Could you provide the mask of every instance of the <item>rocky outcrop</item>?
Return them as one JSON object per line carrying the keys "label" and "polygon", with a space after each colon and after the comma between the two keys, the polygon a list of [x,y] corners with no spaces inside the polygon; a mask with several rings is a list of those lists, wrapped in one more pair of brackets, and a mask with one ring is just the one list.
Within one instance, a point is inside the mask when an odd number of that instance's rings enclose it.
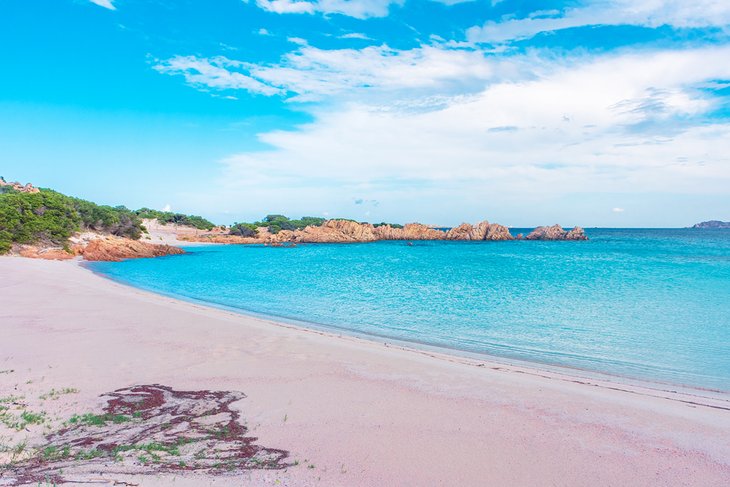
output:
{"label": "rocky outcrop", "polygon": [[[197,235],[177,235],[180,240],[210,243],[251,244],[261,244],[274,245],[304,243],[340,243],[371,242],[383,240],[403,240],[407,241],[426,240],[491,241],[504,241],[515,240],[506,226],[486,221],[473,225],[464,223],[447,231],[439,230],[419,223],[410,223],[401,228],[388,225],[375,226],[369,223],[361,223],[349,220],[328,220],[320,226],[308,226],[300,230],[283,230],[275,234],[269,232],[266,227],[259,227],[257,237],[242,237],[211,232]],[[551,227],[539,227],[525,238],[532,240],[588,240],[582,228],[576,227],[568,232],[558,225]]]}
{"label": "rocky outcrop", "polygon": [[347,220],[330,220],[319,226],[307,226],[303,230],[283,231],[269,237],[270,241],[282,243],[284,242],[323,243],[371,242],[378,239],[375,233],[373,225],[360,223]]}
{"label": "rocky outcrop", "polygon": [[445,238],[445,232],[417,223],[410,223],[401,228],[397,228],[390,225],[382,225],[375,228],[375,232],[379,240],[441,240]]}
{"label": "rocky outcrop", "polygon": [[362,223],[346,220],[330,220],[319,226],[308,226],[302,230],[282,231],[276,234],[271,234],[264,230],[260,230],[259,241],[270,244],[277,243],[329,243],[370,242],[382,240],[405,240],[409,241],[424,240],[509,240],[513,238],[505,226],[483,222],[474,227],[468,224],[464,224],[448,233],[422,224],[414,223],[407,224],[402,228],[389,225],[374,226],[368,223]]}
{"label": "rocky outcrop", "polygon": [[80,256],[89,261],[119,261],[127,259],[155,257],[181,254],[185,253],[182,249],[169,245],[153,244],[125,238],[106,235],[94,234],[87,232],[71,238],[71,246],[64,248],[56,246],[52,247],[41,245],[18,245],[14,247],[11,253],[23,257],[48,260],[68,260]]}
{"label": "rocky outcrop", "polygon": [[368,223],[363,223],[347,220],[329,220],[320,226],[308,226],[301,230],[283,230],[276,234],[272,234],[264,229],[259,230],[259,241],[270,244],[281,243],[340,243],[371,242],[381,240],[441,240],[446,236],[443,232],[418,223],[407,224],[402,229],[386,225],[375,226]]}
{"label": "rocky outcrop", "polygon": [[11,183],[6,182],[4,178],[0,176],[0,187],[9,187],[14,190],[19,192],[28,193],[37,193],[41,191],[32,185],[33,184],[28,183],[24,185],[18,182],[9,182]]}
{"label": "rocky outcrop", "polygon": [[730,222],[721,221],[717,220],[711,220],[709,221],[702,222],[694,225],[690,228],[697,229],[730,229]]}
{"label": "rocky outcrop", "polygon": [[569,231],[564,230],[561,226],[557,224],[549,227],[544,226],[538,227],[525,237],[526,240],[588,240],[583,229],[580,227],[575,227]]}
{"label": "rocky outcrop", "polygon": [[464,240],[468,241],[475,240],[483,240],[486,233],[486,228],[484,228],[485,221],[475,226],[467,223],[463,223],[456,227],[450,229],[446,234],[446,239],[451,240]]}
{"label": "rocky outcrop", "polygon": [[487,221],[483,221],[474,226],[470,224],[465,223],[453,228],[446,233],[446,239],[451,240],[484,241],[484,240],[493,241],[500,241],[513,240],[514,238],[510,233],[508,228],[499,224],[491,224]]}
{"label": "rocky outcrop", "polygon": [[59,247],[45,248],[33,245],[23,245],[16,247],[12,253],[28,258],[51,260],[68,260],[73,259],[77,254],[71,249],[67,250]]}
{"label": "rocky outcrop", "polygon": [[564,239],[565,240],[584,241],[589,239],[585,234],[585,230],[581,227],[577,226],[570,230],[567,234]]}
{"label": "rocky outcrop", "polygon": [[114,237],[107,237],[89,241],[85,246],[75,245],[73,250],[77,255],[81,255],[85,260],[92,261],[119,261],[127,259],[156,257],[168,255],[176,255],[186,253],[180,248],[163,244],[153,244],[124,238]]}

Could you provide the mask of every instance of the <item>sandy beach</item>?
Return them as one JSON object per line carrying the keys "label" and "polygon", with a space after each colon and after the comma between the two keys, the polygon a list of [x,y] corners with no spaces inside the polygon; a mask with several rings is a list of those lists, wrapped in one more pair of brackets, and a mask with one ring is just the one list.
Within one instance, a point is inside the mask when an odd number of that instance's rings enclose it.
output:
{"label": "sandy beach", "polygon": [[[106,471],[66,471],[65,475],[78,481],[119,482],[141,485],[171,485],[474,486],[478,485],[555,486],[730,486],[730,397],[716,393],[676,389],[664,386],[646,387],[573,374],[434,353],[282,324],[164,297],[118,284],[90,272],[74,261],[62,262],[2,257],[0,269],[0,396],[22,395],[33,410],[42,410],[57,421],[104,406],[100,394],[136,385],[159,384],[182,390],[240,391],[247,396],[234,405],[259,445],[289,452],[288,468],[217,476],[183,472],[142,476]],[[27,438],[29,446],[42,441],[44,428],[31,426],[20,432],[2,430],[0,438],[9,445]],[[52,400],[40,398],[51,390],[74,390]]]}

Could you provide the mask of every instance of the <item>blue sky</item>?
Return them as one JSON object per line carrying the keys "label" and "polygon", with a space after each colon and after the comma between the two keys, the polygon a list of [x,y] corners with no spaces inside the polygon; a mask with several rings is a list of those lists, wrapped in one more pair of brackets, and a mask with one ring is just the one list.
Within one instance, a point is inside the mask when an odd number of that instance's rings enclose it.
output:
{"label": "blue sky", "polygon": [[0,0],[0,175],[105,203],[197,213],[221,223],[254,220],[268,213],[356,218],[371,221],[418,221],[443,225],[486,219],[514,226],[560,223],[593,226],[683,226],[709,218],[730,219],[730,2],[723,0],[465,1],[449,0]]}

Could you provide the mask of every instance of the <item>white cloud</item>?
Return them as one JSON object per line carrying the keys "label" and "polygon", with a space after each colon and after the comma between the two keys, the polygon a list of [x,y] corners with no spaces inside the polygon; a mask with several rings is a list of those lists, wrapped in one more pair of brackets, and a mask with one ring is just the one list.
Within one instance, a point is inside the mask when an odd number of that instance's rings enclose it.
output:
{"label": "white cloud", "polygon": [[224,57],[206,58],[200,58],[193,56],[177,56],[163,61],[158,61],[153,68],[162,74],[182,75],[188,84],[203,90],[213,89],[222,90],[237,90],[242,89],[250,92],[269,96],[279,94],[281,90],[261,82],[243,73],[231,70],[238,67],[243,63],[234,62]]}
{"label": "white cloud", "polygon": [[349,33],[339,36],[340,39],[353,39],[370,40],[371,38],[366,35],[362,33]]}
{"label": "white cloud", "polygon": [[[463,3],[470,3],[475,1],[477,0],[431,0],[438,3],[441,3],[447,5],[453,5]],[[492,1],[492,5],[493,5],[499,2],[497,2]]]}
{"label": "white cloud", "polygon": [[623,208],[617,207],[613,207],[615,208],[612,208],[612,212],[615,213],[622,213],[626,210]]}
{"label": "white cloud", "polygon": [[116,8],[113,4],[113,0],[89,0],[90,2],[102,7],[112,10],[116,10]]}
{"label": "white cloud", "polygon": [[169,203],[165,205],[162,210],[164,212],[170,212],[171,210],[171,206]]}
{"label": "white cloud", "polygon": [[314,3],[304,0],[257,0],[256,2],[259,7],[265,10],[276,13],[314,13]]}
{"label": "white cloud", "polygon": [[282,14],[312,14],[316,13],[331,14],[339,14],[362,19],[373,17],[382,17],[387,16],[391,5],[398,5],[403,3],[403,0],[256,0],[256,4],[261,8],[267,11]]}
{"label": "white cloud", "polygon": [[[330,76],[346,78],[334,86],[359,86],[361,82],[353,73],[375,71],[390,88],[435,83],[439,76],[460,78],[474,68],[482,79],[489,80],[483,89],[469,97],[445,97],[443,105],[426,111],[401,110],[374,104],[368,96],[314,112],[315,121],[292,131],[272,131],[259,136],[272,149],[233,155],[224,160],[226,186],[234,193],[245,187],[250,197],[287,202],[307,201],[312,207],[331,208],[339,201],[351,201],[352,194],[364,194],[381,202],[378,212],[394,207],[424,220],[424,199],[444,201],[443,214],[455,214],[454,205],[483,216],[498,203],[528,206],[538,214],[547,199],[574,193],[592,195],[624,192],[633,187],[645,194],[665,192],[708,195],[725,194],[730,186],[730,123],[691,122],[714,108],[715,99],[694,87],[713,79],[730,79],[730,47],[712,47],[703,49],[615,55],[607,58],[575,58],[570,63],[542,64],[537,71],[499,79],[492,78],[486,66],[475,65],[469,54],[446,69],[432,70],[434,60],[429,55],[391,67],[390,61],[363,53],[350,64],[328,60],[319,78],[308,74],[301,80],[276,83],[300,87],[301,92],[330,90]],[[595,212],[606,212],[603,201]],[[329,72],[334,64],[343,71]],[[442,211],[428,204],[428,211]],[[353,89],[366,94],[367,88]],[[269,83],[275,78],[267,71]]]}
{"label": "white cloud", "polygon": [[730,23],[730,3],[726,0],[636,0],[593,0],[582,6],[568,8],[563,11],[537,11],[524,18],[505,18],[499,21],[489,21],[482,26],[468,29],[467,36],[471,42],[497,43],[530,38],[538,34],[557,31],[575,27],[605,25],[631,25],[644,26],[653,28],[666,25],[682,28],[687,27],[727,27]]}
{"label": "white cloud", "polygon": [[[157,63],[155,69],[164,74],[184,75],[188,83],[204,89],[246,89],[252,92],[270,96],[288,93],[293,101],[310,101],[338,95],[343,97],[384,96],[388,93],[397,93],[401,102],[413,106],[440,102],[439,96],[479,92],[488,82],[509,77],[519,78],[538,68],[540,61],[532,56],[504,61],[486,57],[481,51],[452,49],[436,45],[404,50],[393,49],[387,46],[371,46],[361,49],[325,50],[310,46],[300,39],[300,48],[284,56],[276,65],[246,63],[222,57],[200,58],[193,56],[178,56]],[[414,104],[413,98],[420,100]]]}

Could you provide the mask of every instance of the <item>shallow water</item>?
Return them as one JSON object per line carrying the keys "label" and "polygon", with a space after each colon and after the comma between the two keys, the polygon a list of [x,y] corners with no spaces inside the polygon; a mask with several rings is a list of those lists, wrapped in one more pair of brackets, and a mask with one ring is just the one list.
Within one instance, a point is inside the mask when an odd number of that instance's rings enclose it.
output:
{"label": "shallow water", "polygon": [[216,246],[190,247],[188,255],[92,264],[94,270],[134,286],[270,316],[304,321],[361,333],[522,360],[573,367],[636,378],[730,391],[730,230],[588,229],[589,242],[415,242],[412,247],[403,242],[301,245],[294,248],[254,246]]}

